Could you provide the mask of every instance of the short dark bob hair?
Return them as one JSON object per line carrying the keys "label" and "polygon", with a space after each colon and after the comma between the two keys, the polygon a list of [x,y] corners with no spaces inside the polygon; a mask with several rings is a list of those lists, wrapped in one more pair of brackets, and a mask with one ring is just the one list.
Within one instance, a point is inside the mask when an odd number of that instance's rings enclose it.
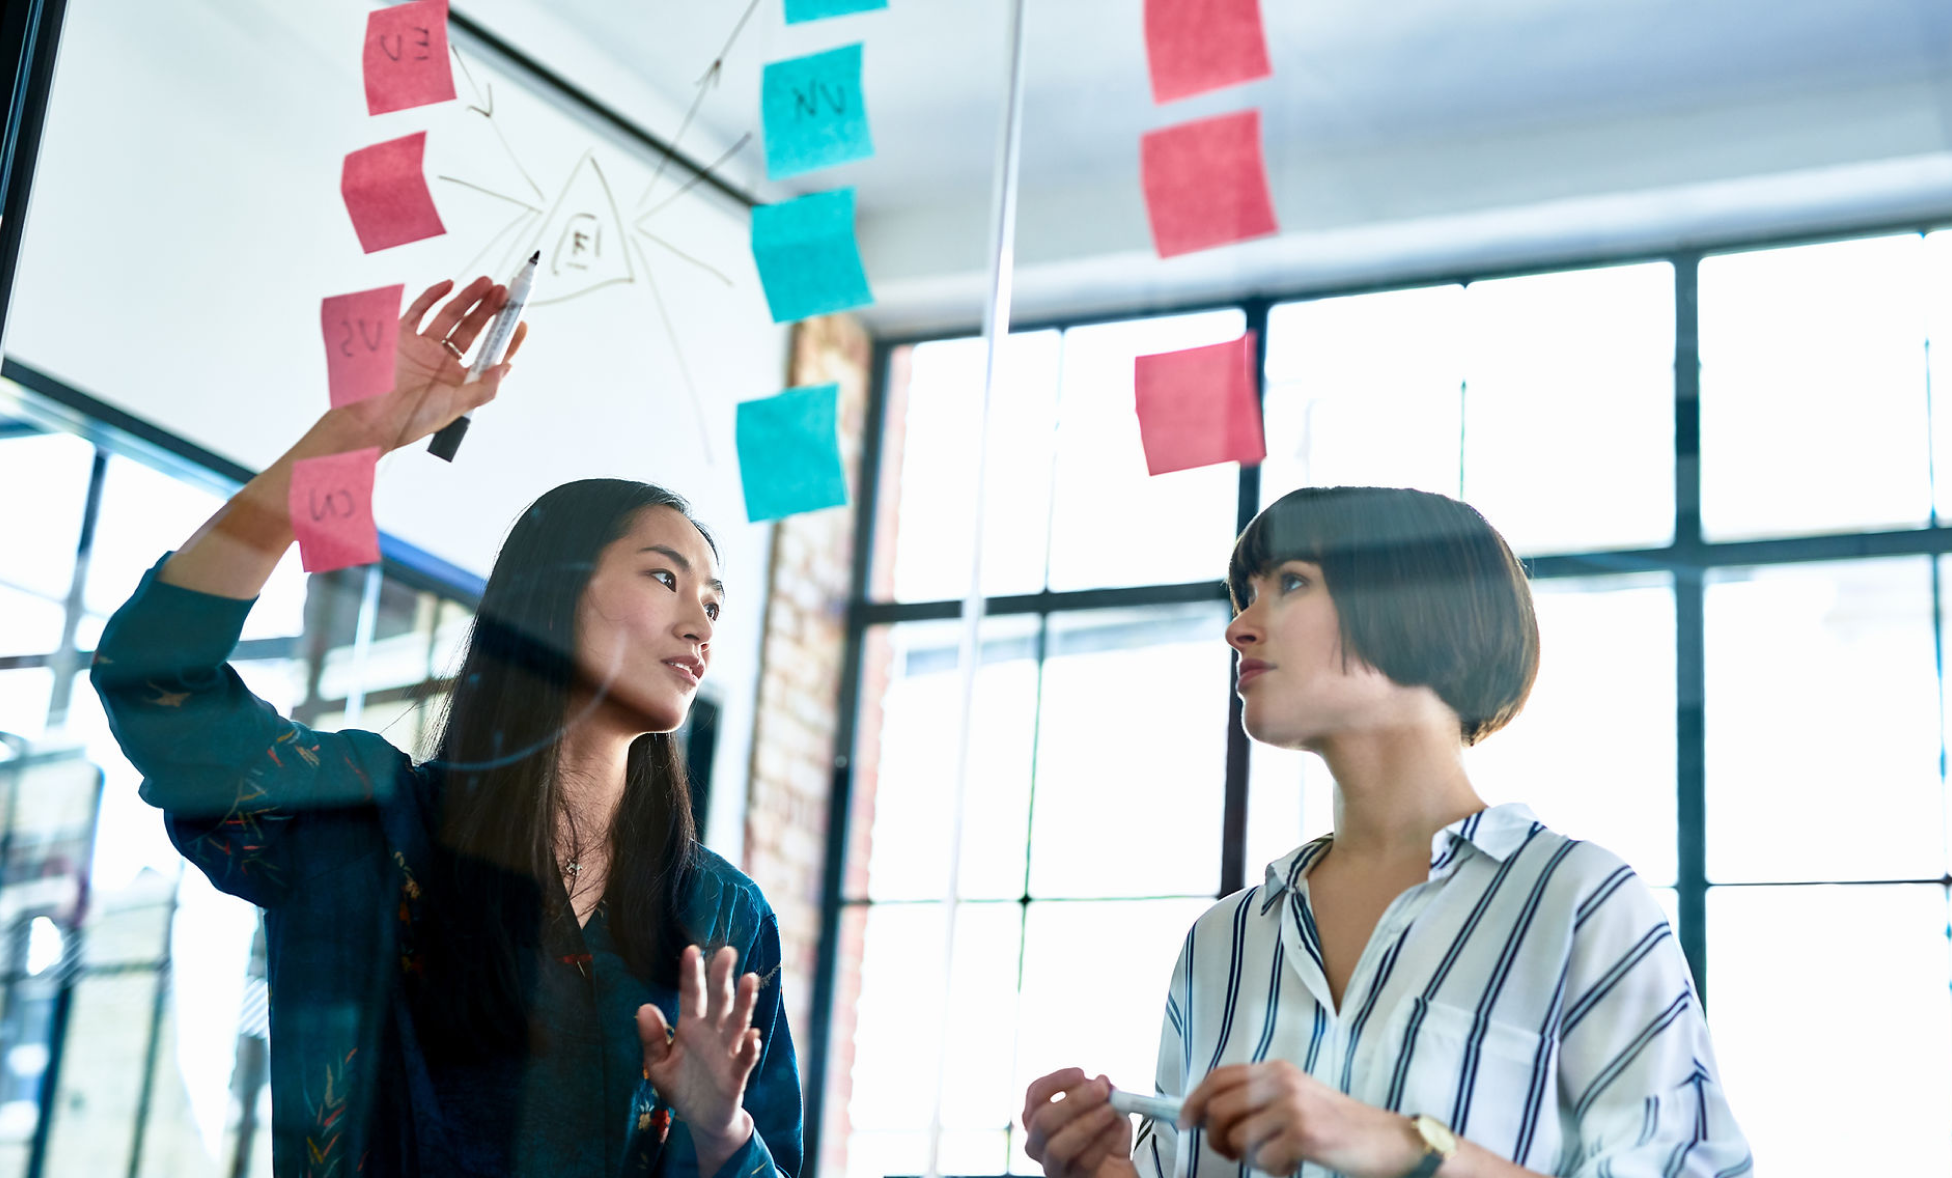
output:
{"label": "short dark bob hair", "polygon": [[1526,573],[1504,540],[1476,509],[1443,495],[1400,488],[1330,487],[1294,490],[1260,512],[1239,537],[1229,562],[1228,588],[1236,613],[1250,601],[1248,577],[1268,575],[1284,562],[1299,560],[1317,565],[1339,615],[1343,650],[1403,686],[1428,686],[1459,715],[1463,743],[1472,745],[1509,723],[1522,708],[1536,679],[1540,641]]}

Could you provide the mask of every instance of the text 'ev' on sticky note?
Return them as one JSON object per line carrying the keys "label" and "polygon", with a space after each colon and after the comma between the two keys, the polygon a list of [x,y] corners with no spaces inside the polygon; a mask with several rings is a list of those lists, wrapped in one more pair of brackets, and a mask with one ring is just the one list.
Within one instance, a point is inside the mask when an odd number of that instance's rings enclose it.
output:
{"label": "text 'ev' on sticky note", "polygon": [[862,87],[862,45],[858,43],[815,54],[767,64],[762,75],[762,106],[767,174],[774,181],[873,156],[874,151]]}
{"label": "text 'ev' on sticky note", "polygon": [[446,0],[413,0],[374,10],[368,16],[363,54],[363,71],[368,111],[373,115],[451,100],[456,98],[446,30],[448,7]]}
{"label": "text 'ev' on sticky note", "polygon": [[873,298],[859,255],[854,229],[855,209],[854,189],[845,188],[754,208],[751,214],[751,247],[773,321],[788,322],[872,304]]}
{"label": "text 'ev' on sticky note", "polygon": [[1259,111],[1250,110],[1183,123],[1147,133],[1141,141],[1141,166],[1144,195],[1156,250],[1162,259],[1278,232],[1262,153]]}
{"label": "text 'ev' on sticky note", "polygon": [[330,405],[337,407],[389,392],[393,388],[400,317],[404,285],[397,285],[322,299],[321,316],[326,355]]}
{"label": "text 'ev' on sticky note", "polygon": [[885,9],[889,0],[784,0],[784,19],[788,25],[863,12]]}
{"label": "text 'ev' on sticky note", "polygon": [[347,154],[342,169],[342,195],[365,253],[445,234],[445,229],[435,207],[424,176],[423,167],[426,133],[419,132]]}
{"label": "text 'ev' on sticky note", "polygon": [[1237,340],[1173,352],[1135,357],[1136,406],[1149,474],[1154,475],[1227,462],[1255,465],[1265,458],[1264,432],[1255,376],[1256,335],[1251,331]]}
{"label": "text 'ev' on sticky note", "polygon": [[788,389],[774,396],[741,402],[737,407],[736,442],[748,519],[755,522],[846,504],[847,489],[838,440],[838,384]]}
{"label": "text 'ev' on sticky note", "polygon": [[1155,102],[1162,103],[1270,76],[1272,71],[1267,50],[1259,0],[1145,0],[1144,24],[1150,76]]}
{"label": "text 'ev' on sticky note", "polygon": [[370,448],[296,461],[293,466],[288,501],[289,514],[298,541],[304,571],[317,573],[376,562],[380,557],[372,500],[379,447]]}

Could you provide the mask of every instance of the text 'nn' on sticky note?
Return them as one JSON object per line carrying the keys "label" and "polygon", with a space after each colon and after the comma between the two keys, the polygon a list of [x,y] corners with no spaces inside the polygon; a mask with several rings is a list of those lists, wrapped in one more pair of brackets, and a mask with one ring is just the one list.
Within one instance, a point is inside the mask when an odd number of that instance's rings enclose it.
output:
{"label": "text 'nn' on sticky note", "polygon": [[330,403],[334,408],[388,392],[393,388],[399,324],[404,286],[394,286],[324,298],[320,307],[326,354]]}
{"label": "text 'nn' on sticky note", "polygon": [[872,156],[874,152],[861,84],[862,45],[858,43],[825,52],[768,64],[763,71],[762,108],[768,178],[777,180]]}
{"label": "text 'nn' on sticky note", "polygon": [[873,297],[859,256],[854,229],[854,189],[848,188],[804,196],[790,201],[753,208],[751,216],[751,247],[774,322],[794,321],[871,304]]}
{"label": "text 'nn' on sticky note", "polygon": [[451,100],[456,97],[448,48],[446,24],[448,7],[446,0],[413,0],[407,3],[376,9],[368,15],[363,55],[363,69],[368,110],[373,115]]}
{"label": "text 'nn' on sticky note", "polygon": [[1184,123],[1147,133],[1141,141],[1141,167],[1145,199],[1157,253],[1163,258],[1276,233],[1277,229],[1262,153],[1259,111],[1251,110]]}
{"label": "text 'nn' on sticky note", "polygon": [[376,562],[380,556],[372,500],[379,449],[374,447],[294,462],[287,504],[306,572],[322,572]]}
{"label": "text 'nn' on sticky note", "polygon": [[847,492],[837,433],[838,384],[789,389],[774,396],[741,402],[737,407],[736,442],[748,519],[755,522],[846,504]]}
{"label": "text 'nn' on sticky note", "polygon": [[1256,335],[1251,332],[1234,341],[1168,353],[1137,356],[1135,363],[1136,405],[1149,474],[1155,475],[1225,462],[1257,464],[1265,458],[1263,427],[1255,380]]}
{"label": "text 'nn' on sticky note", "polygon": [[1270,76],[1272,72],[1267,52],[1259,0],[1146,0],[1144,22],[1150,76],[1155,102],[1162,103]]}
{"label": "text 'nn' on sticky note", "polygon": [[419,132],[347,154],[342,169],[342,194],[364,252],[368,253],[446,233],[422,173],[426,133]]}
{"label": "text 'nn' on sticky note", "polygon": [[785,24],[794,24],[827,18],[887,8],[888,0],[784,0]]}

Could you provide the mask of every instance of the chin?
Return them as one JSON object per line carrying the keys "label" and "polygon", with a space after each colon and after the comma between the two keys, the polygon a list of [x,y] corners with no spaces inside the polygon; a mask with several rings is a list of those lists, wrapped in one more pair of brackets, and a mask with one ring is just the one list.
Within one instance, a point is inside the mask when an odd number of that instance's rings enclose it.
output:
{"label": "chin", "polygon": [[685,722],[692,700],[690,693],[672,694],[668,692],[631,692],[617,685],[605,701],[606,708],[618,715],[619,719],[642,732],[661,733],[674,731]]}

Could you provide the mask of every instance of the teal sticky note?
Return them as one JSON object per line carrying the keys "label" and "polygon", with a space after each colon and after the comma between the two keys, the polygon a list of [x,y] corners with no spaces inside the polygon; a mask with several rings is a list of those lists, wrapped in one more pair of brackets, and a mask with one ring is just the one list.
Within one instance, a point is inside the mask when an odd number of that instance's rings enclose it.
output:
{"label": "teal sticky note", "polygon": [[766,65],[762,77],[762,107],[768,179],[779,180],[874,155],[861,81],[862,45],[858,43],[828,51]]}
{"label": "teal sticky note", "polygon": [[784,0],[785,23],[793,24],[832,17],[887,8],[887,0]]}
{"label": "teal sticky note", "polygon": [[751,213],[751,247],[774,322],[787,322],[872,304],[873,298],[860,258],[854,232],[854,189],[850,188],[812,194],[778,204],[757,206]]}
{"label": "teal sticky note", "polygon": [[736,442],[748,519],[758,522],[847,503],[845,476],[838,444],[837,421],[838,384],[788,389],[774,396],[741,402],[737,407]]}

